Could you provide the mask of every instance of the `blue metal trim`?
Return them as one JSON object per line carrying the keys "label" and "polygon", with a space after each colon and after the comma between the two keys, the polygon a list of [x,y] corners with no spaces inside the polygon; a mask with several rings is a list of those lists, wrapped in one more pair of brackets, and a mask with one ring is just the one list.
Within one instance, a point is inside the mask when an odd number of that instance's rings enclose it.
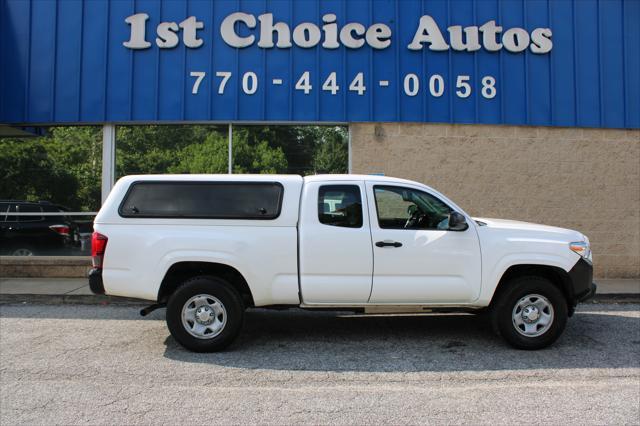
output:
{"label": "blue metal trim", "polygon": [[[195,0],[122,0],[111,2],[4,0],[0,2],[0,20],[3,30],[0,51],[0,123],[21,125],[117,122],[305,122],[406,121],[627,128],[640,128],[640,28],[640,6],[637,0],[571,0],[377,0],[218,0],[210,2]],[[380,21],[392,29],[391,46],[378,52],[367,45],[355,50],[342,46],[336,50],[315,48],[263,49],[255,45],[241,49],[231,48],[220,39],[221,19],[238,10],[256,15],[273,11],[275,20],[287,23],[291,30],[302,21],[322,26],[322,13],[336,13],[339,29],[348,22],[358,22],[367,27]],[[529,50],[520,53],[479,51],[473,52],[410,51],[407,47],[417,29],[420,15],[431,14],[449,43],[448,25],[479,26],[492,19],[505,30],[520,26],[530,33],[536,28],[547,26],[553,30],[553,51],[538,56]],[[206,26],[199,33],[205,45],[197,49],[186,48],[182,42],[173,49],[159,49],[155,43],[155,28],[163,19],[180,22],[193,15]],[[149,13],[145,34],[152,48],[134,51],[123,46],[130,29],[123,19],[135,13]],[[242,92],[242,75],[249,70],[259,76],[258,92],[251,96]],[[496,78],[497,95],[491,100],[481,96],[482,78],[488,74]],[[429,78],[436,73],[445,79],[445,92],[439,99],[429,94]],[[411,72],[419,77],[419,95],[406,96],[403,85],[405,76]],[[469,75],[472,94],[464,99],[455,94],[458,75]],[[337,96],[322,90],[322,83],[335,70],[340,88]],[[294,88],[303,71],[309,71],[312,90],[307,96]],[[348,89],[358,71],[364,73],[366,92],[361,96]],[[219,95],[216,71],[233,71],[224,95]],[[193,96],[191,71],[206,71],[199,93]],[[272,85],[273,78],[282,78],[282,85]],[[379,86],[379,80],[389,80],[389,86]],[[251,32],[258,37],[258,27]]]}

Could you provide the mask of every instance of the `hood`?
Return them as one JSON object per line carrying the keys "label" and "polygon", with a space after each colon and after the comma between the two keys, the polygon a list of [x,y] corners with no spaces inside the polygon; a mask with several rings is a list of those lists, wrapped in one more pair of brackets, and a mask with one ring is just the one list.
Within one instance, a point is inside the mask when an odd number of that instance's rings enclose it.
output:
{"label": "hood", "polygon": [[519,221],[511,220],[487,218],[472,218],[482,226],[495,229],[506,230],[532,232],[541,233],[549,236],[553,235],[560,239],[565,239],[569,242],[576,241],[588,241],[586,237],[578,231],[557,227],[531,223]]}

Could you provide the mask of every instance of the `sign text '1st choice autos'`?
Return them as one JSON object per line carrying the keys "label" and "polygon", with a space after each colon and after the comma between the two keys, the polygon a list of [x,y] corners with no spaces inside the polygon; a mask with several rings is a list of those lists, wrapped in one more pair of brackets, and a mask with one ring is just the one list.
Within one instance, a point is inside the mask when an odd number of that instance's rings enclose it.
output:
{"label": "sign text '1st choice autos'", "polygon": [[[274,22],[273,14],[267,13],[257,16],[240,12],[229,14],[221,23],[220,34],[227,45],[239,49],[251,46],[256,42],[256,36],[252,31],[259,25],[257,46],[264,49],[278,48],[287,49],[295,45],[301,48],[313,48],[320,45],[325,49],[337,49],[342,45],[350,49],[358,49],[366,45],[377,50],[387,49],[391,44],[392,29],[384,23],[376,23],[368,27],[356,22],[350,22],[339,28],[336,14],[326,14],[322,16],[323,26],[308,22],[299,23],[291,32],[290,26],[284,22]],[[416,33],[406,49],[419,52],[426,47],[432,51],[444,51],[473,52],[482,49],[491,52],[497,52],[503,49],[513,53],[519,53],[530,49],[531,53],[542,54],[550,52],[553,46],[551,28],[536,28],[531,33],[521,28],[510,28],[505,31],[492,20],[480,26],[448,26],[447,31],[449,38],[448,42],[434,19],[428,15],[420,17]],[[496,97],[496,78],[490,75],[481,76],[479,83],[471,81],[470,75],[461,74],[451,77],[456,81],[447,82],[442,75],[436,73],[428,75],[423,82],[417,73],[406,73],[402,83],[402,94],[412,97],[420,95],[422,86],[428,89],[427,94],[436,98],[444,95],[449,85],[459,98],[468,98],[476,88],[486,100]],[[162,22],[157,25],[155,44],[163,50],[179,46],[181,33],[183,44],[188,48],[194,49],[203,46],[204,40],[198,37],[198,31],[204,28],[205,23],[192,16],[180,22]],[[341,89],[340,81],[348,83],[348,91],[363,96],[369,84],[376,84],[383,88],[394,85],[389,80],[381,79],[367,83],[363,71],[347,76],[340,76],[335,70],[321,77],[321,90],[336,95]],[[137,13],[126,18],[125,22],[130,25],[130,38],[122,44],[126,47],[135,50],[147,49],[153,45],[146,37],[149,14]],[[238,76],[244,94],[251,95],[257,92],[261,84],[256,73],[249,70]],[[308,94],[313,90],[311,71],[304,70],[297,79],[294,88]],[[223,95],[227,84],[235,75],[230,70],[216,70],[214,75],[218,78],[217,93]],[[206,71],[190,71],[189,75],[194,78],[191,92],[195,95],[199,93],[200,85],[207,75]],[[276,77],[267,82],[275,86],[284,86],[284,79]],[[241,35],[239,27],[243,27],[245,35]]]}

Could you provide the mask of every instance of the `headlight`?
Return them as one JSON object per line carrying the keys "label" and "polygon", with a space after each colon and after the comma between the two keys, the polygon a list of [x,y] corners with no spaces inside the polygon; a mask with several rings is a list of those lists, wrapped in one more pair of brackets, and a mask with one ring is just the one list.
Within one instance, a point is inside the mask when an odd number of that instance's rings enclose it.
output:
{"label": "headlight", "polygon": [[586,260],[590,262],[592,261],[592,254],[590,249],[590,245],[588,241],[583,241],[579,242],[573,242],[569,244],[569,248],[576,253]]}

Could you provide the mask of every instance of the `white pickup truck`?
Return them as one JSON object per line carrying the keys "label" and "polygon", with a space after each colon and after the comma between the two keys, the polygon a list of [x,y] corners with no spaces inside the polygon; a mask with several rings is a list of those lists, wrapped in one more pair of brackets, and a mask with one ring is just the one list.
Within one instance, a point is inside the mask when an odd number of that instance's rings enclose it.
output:
{"label": "white pickup truck", "polygon": [[470,217],[451,200],[428,186],[408,180],[376,176],[348,175],[324,175],[304,177],[293,175],[148,175],[124,177],[118,181],[95,219],[92,243],[93,267],[88,279],[93,293],[144,299],[156,302],[142,311],[143,315],[165,305],[168,328],[176,340],[188,349],[205,352],[219,350],[230,344],[240,331],[246,307],[258,307],[350,310],[367,313],[439,313],[443,312],[488,313],[495,328],[514,348],[537,349],[553,343],[562,332],[577,303],[594,295],[591,252],[587,236],[572,230],[520,222]]}

